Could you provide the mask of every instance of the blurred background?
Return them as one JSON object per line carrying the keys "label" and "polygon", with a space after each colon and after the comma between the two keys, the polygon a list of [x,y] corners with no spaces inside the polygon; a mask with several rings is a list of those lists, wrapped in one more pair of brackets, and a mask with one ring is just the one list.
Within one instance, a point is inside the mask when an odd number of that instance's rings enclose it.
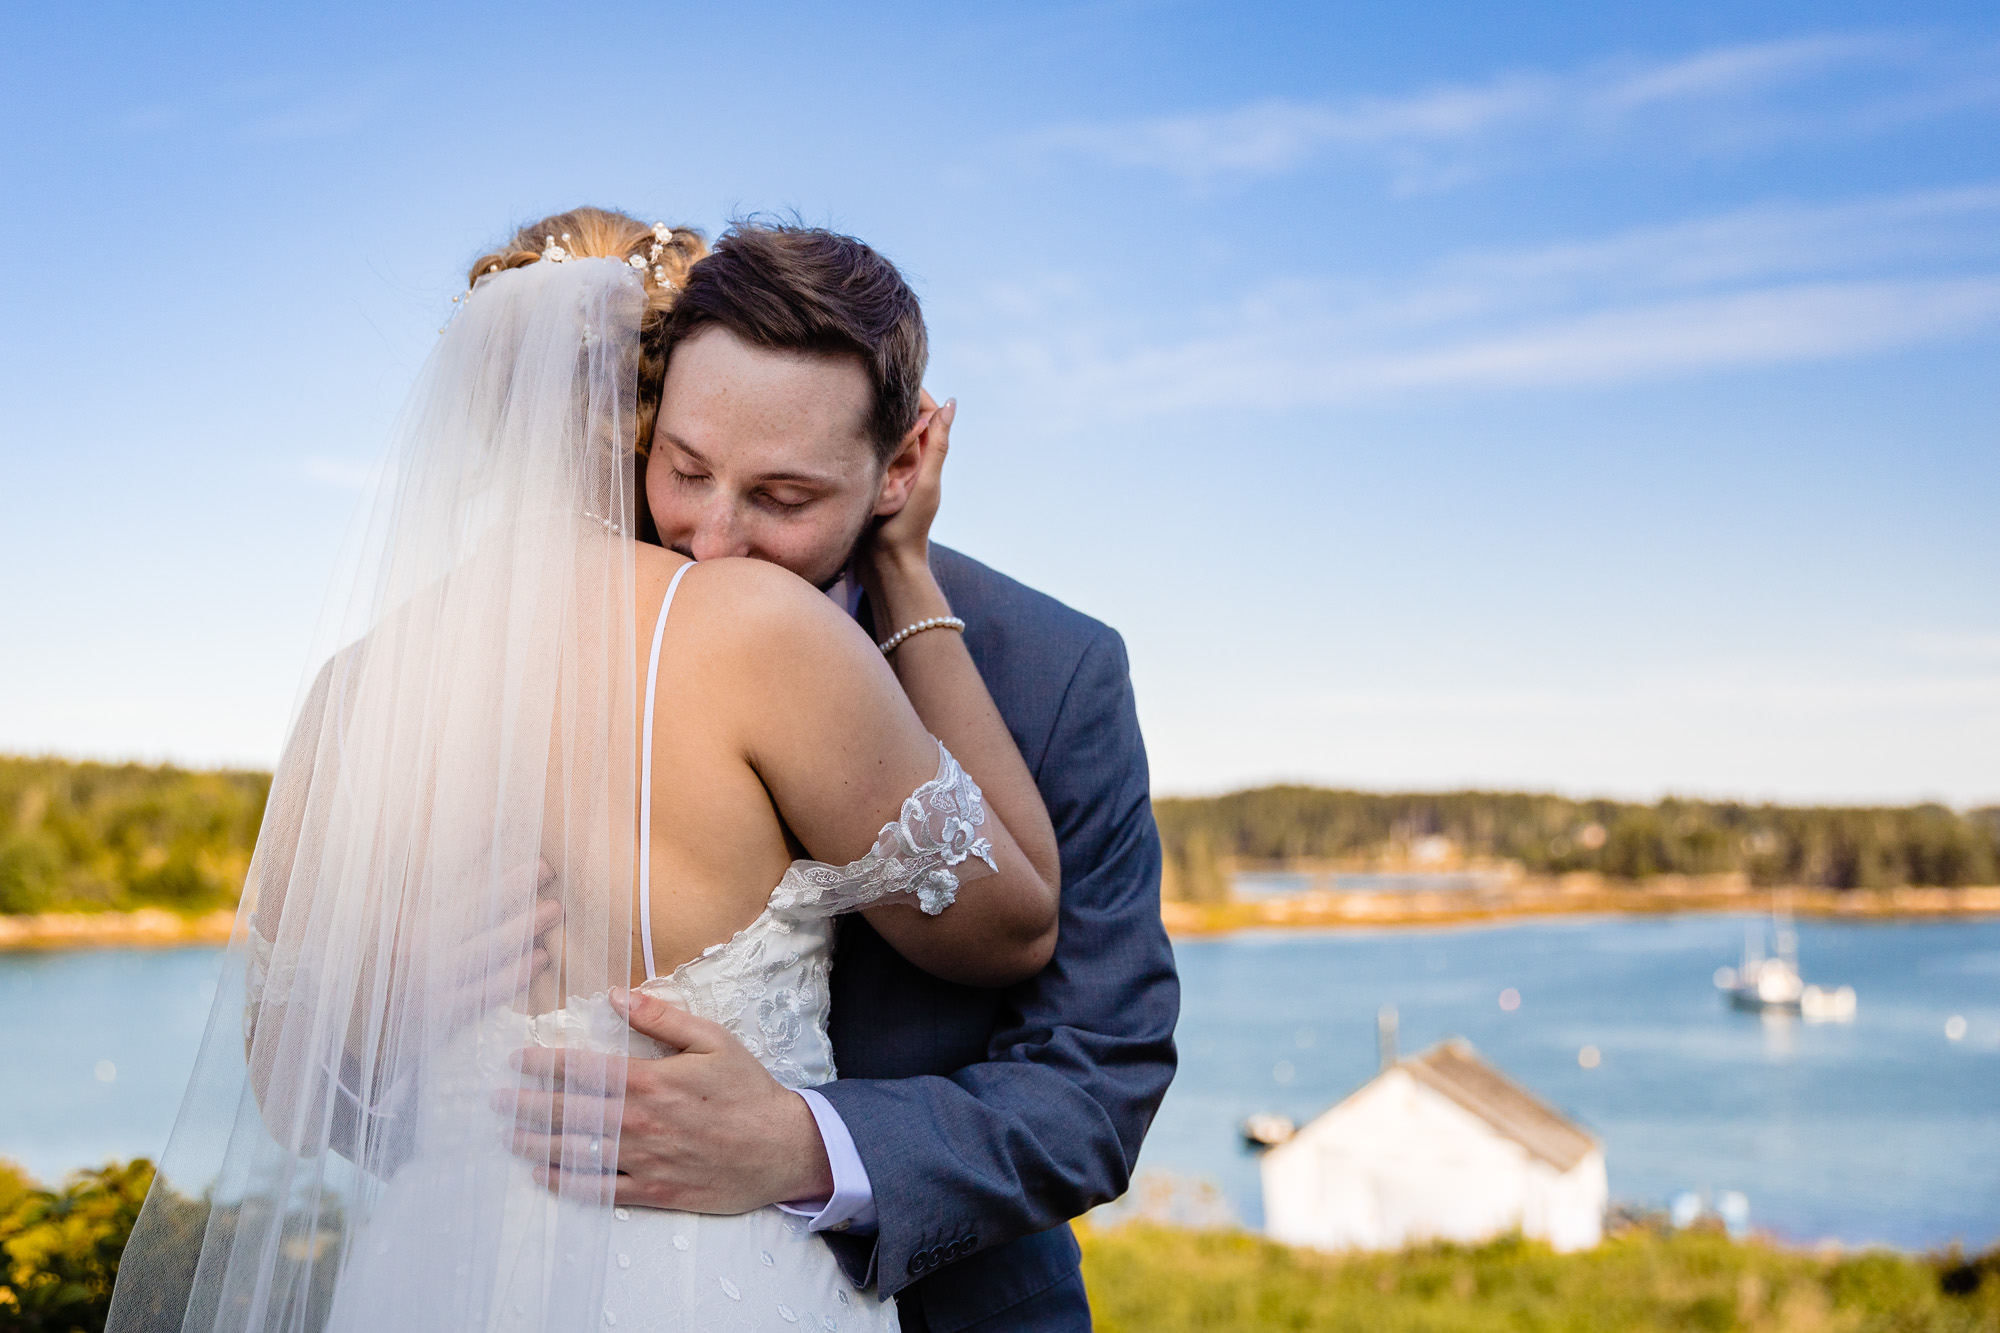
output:
{"label": "blurred background", "polygon": [[[586,201],[717,232],[734,216],[777,211],[863,236],[903,267],[927,305],[936,393],[961,400],[940,539],[1113,624],[1127,639],[1167,837],[1188,997],[1185,1067],[1147,1153],[1151,1168],[1213,1191],[1214,1216],[1259,1222],[1258,1160],[1237,1143],[1251,1111],[1304,1121],[1376,1073],[1378,1006],[1401,1004],[1405,1053],[1460,1033],[1606,1145],[1611,1195],[1643,1209],[1747,1193],[1752,1225],[1798,1240],[1988,1243],[2000,1235],[2000,933],[1965,894],[1999,878],[2000,562],[2000,15],[1978,3],[1252,4],[792,5],[16,6],[0,61],[0,173],[14,202],[0,273],[0,752],[63,762],[7,761],[0,908],[226,907],[263,800],[255,777],[74,768],[80,758],[261,771],[275,760],[335,553],[366,473],[473,257],[519,222]],[[76,1022],[0,1049],[36,1081],[0,1080],[0,1152],[46,1178],[108,1157],[156,1154],[205,1012],[212,953],[0,953],[1,1013],[69,1011]],[[1744,965],[1745,935],[1861,1001],[1839,1022],[1727,1009],[1710,971]],[[1619,914],[1670,888],[1691,913],[1520,919],[1521,896]],[[1357,793],[1216,803],[1204,798],[1278,782]]]}

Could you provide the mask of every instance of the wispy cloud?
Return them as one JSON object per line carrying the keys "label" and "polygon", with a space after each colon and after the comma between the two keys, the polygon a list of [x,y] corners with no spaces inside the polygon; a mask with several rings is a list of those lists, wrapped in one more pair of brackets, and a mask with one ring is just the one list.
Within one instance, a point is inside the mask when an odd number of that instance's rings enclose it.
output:
{"label": "wispy cloud", "polygon": [[1815,678],[1793,667],[1752,672],[1734,668],[1679,677],[1632,680],[1594,689],[1498,691],[1434,690],[1329,691],[1273,700],[1272,710],[1295,715],[1348,716],[1405,715],[1499,717],[1632,712],[1650,708],[1745,710],[1836,719],[1858,712],[1898,712],[1915,709],[2000,709],[2000,676],[1848,678]]}
{"label": "wispy cloud", "polygon": [[1123,166],[1164,171],[1195,183],[1274,175],[1341,153],[1381,162],[1403,192],[1446,187],[1506,166],[1530,146],[1602,145],[1649,126],[1665,126],[1692,142],[1716,147],[1851,132],[1974,106],[2000,105],[2000,51],[1941,51],[1924,40],[1891,34],[1815,36],[1720,48],[1660,62],[1609,61],[1566,72],[1520,72],[1398,95],[1326,100],[1272,100],[1200,112],[1050,127],[1029,137],[1030,150],[1039,154],[1080,155]]}
{"label": "wispy cloud", "polygon": [[375,466],[367,462],[318,456],[305,458],[300,465],[301,474],[308,480],[331,489],[347,491],[359,491],[366,487],[375,475]]}
{"label": "wispy cloud", "polygon": [[1039,147],[1073,150],[1126,166],[1152,167],[1199,179],[1222,174],[1270,174],[1292,169],[1332,146],[1378,146],[1457,140],[1530,113],[1550,100],[1547,80],[1519,77],[1476,88],[1450,88],[1403,99],[1361,101],[1338,106],[1275,99],[1220,112],[1053,128],[1036,137]]}
{"label": "wispy cloud", "polygon": [[1917,52],[1908,39],[1876,35],[1807,37],[1714,49],[1656,65],[1632,67],[1607,66],[1579,77],[1576,100],[1585,107],[1622,110],[1681,102],[1741,96],[1853,67],[1906,59]]}
{"label": "wispy cloud", "polygon": [[384,107],[392,90],[393,80],[377,77],[309,94],[280,100],[248,118],[239,130],[243,138],[256,142],[279,143],[341,137],[361,129]]}
{"label": "wispy cloud", "polygon": [[276,144],[341,137],[361,130],[386,108],[402,79],[396,74],[377,72],[330,84],[268,76],[219,88],[192,99],[142,105],[112,116],[110,126],[120,134],[148,137],[173,132],[206,134],[257,143]]}
{"label": "wispy cloud", "polygon": [[1919,656],[1946,661],[2000,661],[2000,633],[1958,633],[1954,634],[1927,634],[1916,636],[1909,642],[1909,649]]}
{"label": "wispy cloud", "polygon": [[1451,256],[1400,286],[1317,280],[1272,283],[1230,304],[1189,312],[1176,339],[1090,311],[1076,295],[1035,300],[1009,293],[1016,334],[973,343],[974,353],[1057,408],[1134,415],[1208,407],[1282,407],[1334,403],[1413,390],[1598,384],[1730,368],[1847,358],[1974,334],[2000,325],[2000,187],[1984,186],[1818,206],[1770,206],[1555,245]]}

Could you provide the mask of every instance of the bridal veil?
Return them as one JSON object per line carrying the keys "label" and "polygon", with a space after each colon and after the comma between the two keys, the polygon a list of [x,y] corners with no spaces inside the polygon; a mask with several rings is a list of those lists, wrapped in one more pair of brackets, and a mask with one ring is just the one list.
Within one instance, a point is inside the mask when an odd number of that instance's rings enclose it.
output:
{"label": "bridal veil", "polygon": [[[599,1304],[611,1218],[607,1164],[616,1160],[621,1061],[573,1050],[569,1078],[600,1078],[611,1090],[603,1124],[567,1124],[559,1191],[540,1191],[534,1217],[505,1203],[525,1164],[507,1150],[518,1087],[508,1060],[523,1024],[630,979],[635,804],[634,456],[642,278],[616,259],[534,263],[482,278],[444,332],[411,394],[329,603],[323,640],[281,759],[197,1067],[121,1270],[109,1324],[111,1330],[320,1330],[361,1247],[394,1257],[413,1290],[384,1293],[407,1329],[568,1328]],[[419,1221],[385,1226],[377,1204],[413,1158],[424,1163]]]}

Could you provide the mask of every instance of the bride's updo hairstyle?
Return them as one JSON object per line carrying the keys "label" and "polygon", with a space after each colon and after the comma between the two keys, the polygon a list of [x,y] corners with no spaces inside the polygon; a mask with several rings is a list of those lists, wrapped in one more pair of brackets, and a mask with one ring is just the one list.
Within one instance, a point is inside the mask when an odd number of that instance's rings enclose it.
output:
{"label": "bride's updo hairstyle", "polygon": [[522,226],[501,248],[480,257],[472,266],[467,281],[474,287],[487,276],[539,262],[587,258],[611,258],[627,263],[642,277],[647,301],[641,319],[641,360],[638,383],[636,448],[642,462],[649,447],[663,389],[667,351],[666,320],[686,281],[689,268],[709,253],[705,238],[695,229],[647,223],[621,211],[586,206],[555,214]]}

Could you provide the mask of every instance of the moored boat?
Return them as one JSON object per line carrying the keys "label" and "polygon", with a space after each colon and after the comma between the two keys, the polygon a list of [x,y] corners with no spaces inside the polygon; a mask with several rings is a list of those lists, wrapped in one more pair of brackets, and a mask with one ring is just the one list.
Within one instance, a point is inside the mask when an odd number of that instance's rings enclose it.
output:
{"label": "moored boat", "polygon": [[1797,1014],[1810,1021],[1851,1022],[1857,1007],[1857,995],[1852,987],[1825,988],[1804,983],[1797,958],[1797,937],[1788,917],[1775,910],[1772,917],[1773,952],[1765,954],[1763,931],[1754,925],[1747,930],[1743,957],[1739,967],[1720,967],[1713,980],[1734,1008],[1751,1012]]}

